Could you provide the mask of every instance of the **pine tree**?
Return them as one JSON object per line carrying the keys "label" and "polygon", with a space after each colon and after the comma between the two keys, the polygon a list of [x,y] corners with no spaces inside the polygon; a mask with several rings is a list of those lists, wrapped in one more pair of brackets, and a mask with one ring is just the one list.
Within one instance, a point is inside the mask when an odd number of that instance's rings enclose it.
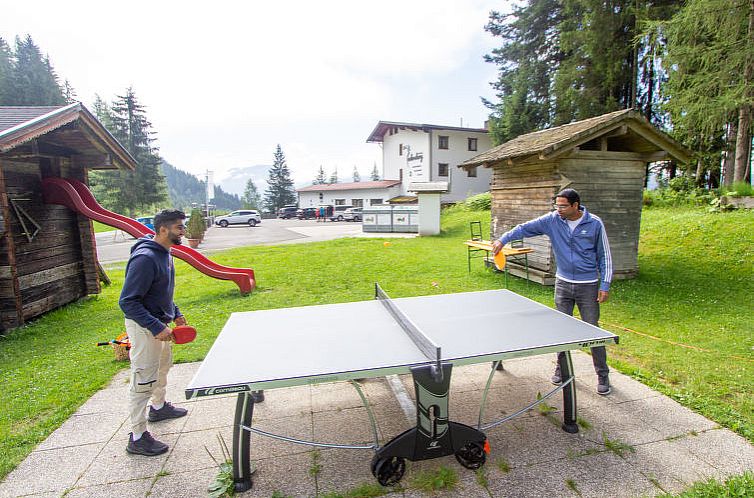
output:
{"label": "pine tree", "polygon": [[731,127],[736,128],[734,174],[724,179],[726,184],[746,177],[749,167],[749,153],[751,146],[751,115],[754,102],[754,0],[690,0],[670,21],[657,23],[649,27],[667,36],[667,54],[664,62],[668,73],[668,81],[664,89],[668,97],[667,106],[673,120],[676,136],[684,142],[692,144],[699,160],[708,163],[701,170],[716,170],[726,146],[719,141]]}
{"label": "pine tree", "polygon": [[296,202],[296,195],[293,186],[293,182],[281,147],[278,143],[274,156],[274,161],[269,173],[267,182],[269,186],[265,192],[264,204],[268,212],[275,212],[282,207]]}
{"label": "pine tree", "polygon": [[124,96],[118,96],[109,108],[103,105],[101,101],[95,102],[95,111],[103,114],[103,124],[110,123],[109,131],[129,152],[137,162],[136,171],[102,171],[92,175],[91,179],[95,194],[103,205],[115,211],[132,215],[138,211],[143,212],[167,200],[167,186],[164,177],[160,171],[161,160],[157,148],[153,147],[154,137],[144,108],[138,101],[132,88],[128,88]]}
{"label": "pine tree", "polygon": [[247,181],[243,197],[244,207],[256,209],[259,209],[261,205],[261,197],[256,186],[253,181],[250,177]]}
{"label": "pine tree", "polygon": [[13,87],[13,60],[11,50],[9,46],[1,36],[0,38],[0,105],[12,105]]}
{"label": "pine tree", "polygon": [[70,104],[77,101],[77,95],[75,90],[70,83],[67,78],[64,82],[62,92],[63,90],[63,96],[66,104]]}
{"label": "pine tree", "polygon": [[361,181],[359,172],[357,168],[357,166],[354,166],[352,177],[353,177],[353,182],[359,182]]}
{"label": "pine tree", "polygon": [[338,172],[337,167],[335,167],[328,181],[329,184],[333,184],[338,183]]}
{"label": "pine tree", "polygon": [[40,50],[33,41],[29,34],[23,39],[16,37],[15,62],[12,80],[13,94],[11,98],[12,105],[62,105],[66,103],[56,75],[48,57],[43,57]]}
{"label": "pine tree", "polygon": [[327,182],[327,178],[324,170],[322,165],[320,165],[317,176],[313,181],[313,185],[324,184],[328,183]]}
{"label": "pine tree", "polygon": [[379,172],[375,161],[370,177],[371,181],[378,181],[381,179],[380,178]]}

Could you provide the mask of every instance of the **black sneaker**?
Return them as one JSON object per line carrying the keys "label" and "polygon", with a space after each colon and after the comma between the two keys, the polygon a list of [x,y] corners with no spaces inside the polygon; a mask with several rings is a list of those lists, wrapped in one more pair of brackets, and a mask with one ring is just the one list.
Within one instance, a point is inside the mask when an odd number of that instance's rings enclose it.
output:
{"label": "black sneaker", "polygon": [[601,395],[607,395],[611,393],[611,389],[608,376],[598,377],[597,393]]}
{"label": "black sneaker", "polygon": [[180,418],[187,414],[187,410],[179,407],[175,407],[169,402],[165,402],[162,408],[155,410],[151,405],[148,414],[148,420],[151,422],[156,422],[168,419]]}
{"label": "black sneaker", "polygon": [[258,391],[252,391],[251,395],[254,403],[258,403],[263,402],[265,398],[263,389]]}
{"label": "black sneaker", "polygon": [[137,441],[133,441],[133,433],[129,433],[129,441],[126,449],[128,453],[149,456],[156,456],[164,453],[168,451],[168,445],[154,439],[148,431],[145,431]]}

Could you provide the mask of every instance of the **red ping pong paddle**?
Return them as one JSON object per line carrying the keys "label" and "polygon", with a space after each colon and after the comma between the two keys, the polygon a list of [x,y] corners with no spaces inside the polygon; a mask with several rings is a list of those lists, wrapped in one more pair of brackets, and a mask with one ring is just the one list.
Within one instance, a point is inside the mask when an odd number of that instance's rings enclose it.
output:
{"label": "red ping pong paddle", "polygon": [[195,339],[197,333],[195,328],[191,326],[187,325],[183,325],[177,326],[171,331],[173,335],[175,344],[183,344],[191,342]]}

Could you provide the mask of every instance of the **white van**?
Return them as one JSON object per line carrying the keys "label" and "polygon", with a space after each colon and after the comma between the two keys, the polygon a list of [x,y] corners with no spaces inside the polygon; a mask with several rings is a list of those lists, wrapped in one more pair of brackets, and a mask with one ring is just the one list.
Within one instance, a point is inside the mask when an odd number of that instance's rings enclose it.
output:
{"label": "white van", "polygon": [[330,221],[344,221],[344,211],[345,211],[354,207],[351,205],[335,205],[333,208],[332,214],[329,218]]}

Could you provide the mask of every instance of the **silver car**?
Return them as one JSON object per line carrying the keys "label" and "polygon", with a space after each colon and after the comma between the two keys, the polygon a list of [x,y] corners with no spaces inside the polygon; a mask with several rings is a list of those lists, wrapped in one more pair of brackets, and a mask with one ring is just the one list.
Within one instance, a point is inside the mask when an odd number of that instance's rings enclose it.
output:
{"label": "silver car", "polygon": [[261,223],[261,216],[259,212],[255,210],[237,210],[228,214],[216,218],[214,222],[217,225],[224,228],[233,224],[246,224],[252,227],[256,226],[259,223]]}
{"label": "silver car", "polygon": [[343,213],[343,219],[346,221],[353,221],[358,222],[362,221],[362,208],[359,207],[355,208],[346,209]]}

